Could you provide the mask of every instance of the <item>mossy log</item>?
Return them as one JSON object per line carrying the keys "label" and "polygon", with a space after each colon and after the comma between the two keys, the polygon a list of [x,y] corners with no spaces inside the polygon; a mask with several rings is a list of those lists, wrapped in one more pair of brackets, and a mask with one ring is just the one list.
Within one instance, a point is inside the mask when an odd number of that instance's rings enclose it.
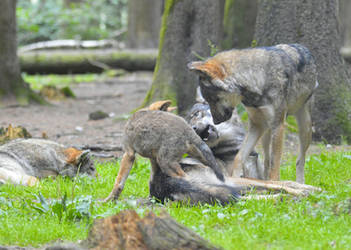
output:
{"label": "mossy log", "polygon": [[42,51],[34,51],[19,54],[21,70],[29,74],[44,74],[53,73],[57,74],[80,73],[98,73],[107,68],[119,68],[131,71],[142,70],[153,71],[155,66],[157,54],[157,50],[127,50],[119,51],[109,49],[111,50],[60,50],[54,51],[50,50]]}
{"label": "mossy log", "polygon": [[165,212],[158,216],[151,212],[141,219],[134,210],[127,210],[121,212],[117,215],[95,221],[94,225],[90,231],[88,238],[82,245],[89,249],[217,249],[210,243],[186,227],[178,223]]}

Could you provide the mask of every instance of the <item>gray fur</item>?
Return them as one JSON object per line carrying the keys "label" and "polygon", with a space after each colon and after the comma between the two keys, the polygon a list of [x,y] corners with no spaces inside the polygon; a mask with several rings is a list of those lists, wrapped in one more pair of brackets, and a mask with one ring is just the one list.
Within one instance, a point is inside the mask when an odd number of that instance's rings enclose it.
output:
{"label": "gray fur", "polygon": [[77,174],[79,168],[79,173],[86,173],[91,175],[95,174],[95,168],[93,162],[85,152],[83,152],[78,161],[79,166],[67,162],[64,152],[67,147],[52,141],[41,139],[17,139],[0,146],[0,183],[4,183],[8,181],[18,184],[24,184],[21,179],[25,182],[29,177],[40,178],[59,175],[73,177]]}
{"label": "gray fur", "polygon": [[265,171],[265,177],[274,180],[279,180],[279,171],[282,148],[284,122],[287,115],[295,115],[299,128],[300,151],[297,163],[297,182],[304,183],[304,171],[305,153],[311,141],[312,129],[310,113],[310,99],[317,85],[316,67],[313,57],[307,48],[298,44],[281,44],[271,47],[262,47],[238,50],[233,50],[221,52],[203,62],[193,62],[188,65],[189,69],[199,74],[201,92],[205,100],[209,103],[214,123],[218,124],[231,119],[232,111],[240,102],[244,104],[249,116],[249,129],[245,141],[235,159],[231,170],[234,177],[239,177],[244,164],[261,136],[265,157],[264,167]]}
{"label": "gray fur", "polygon": [[149,158],[156,160],[162,171],[171,175],[174,170],[171,165],[176,164],[177,165],[185,153],[188,153],[200,159],[207,165],[213,169],[219,179],[223,179],[223,175],[218,167],[210,149],[208,147],[194,131],[189,126],[183,118],[167,112],[144,110],[135,113],[127,123],[124,136],[124,142],[125,152],[134,151],[143,156]]}

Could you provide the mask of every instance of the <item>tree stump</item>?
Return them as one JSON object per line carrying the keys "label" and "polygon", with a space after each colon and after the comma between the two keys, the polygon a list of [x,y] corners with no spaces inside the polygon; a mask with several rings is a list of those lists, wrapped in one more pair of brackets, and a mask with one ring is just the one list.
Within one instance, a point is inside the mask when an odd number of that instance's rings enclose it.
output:
{"label": "tree stump", "polygon": [[88,239],[82,244],[91,249],[168,249],[219,249],[186,227],[178,223],[165,212],[162,212],[160,216],[158,216],[151,212],[147,214],[144,218],[140,218],[134,210],[127,210],[119,213],[120,214],[103,219],[97,220],[94,224],[89,234]]}

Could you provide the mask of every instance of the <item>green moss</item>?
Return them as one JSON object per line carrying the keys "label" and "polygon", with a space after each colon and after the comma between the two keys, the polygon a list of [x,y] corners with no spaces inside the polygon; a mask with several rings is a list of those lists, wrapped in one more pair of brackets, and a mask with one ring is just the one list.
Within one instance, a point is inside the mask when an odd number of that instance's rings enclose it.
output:
{"label": "green moss", "polygon": [[76,97],[74,93],[71,89],[71,88],[67,86],[60,89],[60,91],[65,95],[63,96],[68,97],[75,98]]}
{"label": "green moss", "polygon": [[50,104],[47,102],[36,93],[32,90],[30,88],[22,87],[18,87],[14,89],[14,93],[16,97],[16,99],[19,105],[24,106],[25,106],[32,102],[39,104],[46,105]]}
{"label": "green moss", "polygon": [[159,43],[158,54],[156,62],[156,64],[154,72],[154,80],[156,77],[156,75],[159,70],[162,52],[163,51],[163,47],[168,24],[168,17],[171,12],[172,9],[176,3],[180,1],[181,0],[167,0],[165,3],[164,12],[163,12],[161,28],[160,29],[160,36]]}
{"label": "green moss", "polygon": [[233,16],[232,16],[234,4],[235,0],[226,0],[225,3],[224,15],[223,22],[223,28],[225,35],[221,45],[223,49],[227,49],[231,48],[233,43],[232,39],[234,35],[234,27]]}

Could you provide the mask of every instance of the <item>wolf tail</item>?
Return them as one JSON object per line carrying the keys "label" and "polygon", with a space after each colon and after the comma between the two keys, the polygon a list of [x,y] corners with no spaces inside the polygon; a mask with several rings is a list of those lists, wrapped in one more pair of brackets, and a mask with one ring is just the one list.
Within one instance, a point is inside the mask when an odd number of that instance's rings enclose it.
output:
{"label": "wolf tail", "polygon": [[192,142],[195,145],[192,148],[191,152],[194,156],[199,158],[202,162],[203,163],[208,166],[212,169],[219,180],[224,181],[224,176],[221,169],[218,165],[216,160],[211,150],[205,142],[201,140],[201,138],[197,136],[194,131],[195,136]]}

